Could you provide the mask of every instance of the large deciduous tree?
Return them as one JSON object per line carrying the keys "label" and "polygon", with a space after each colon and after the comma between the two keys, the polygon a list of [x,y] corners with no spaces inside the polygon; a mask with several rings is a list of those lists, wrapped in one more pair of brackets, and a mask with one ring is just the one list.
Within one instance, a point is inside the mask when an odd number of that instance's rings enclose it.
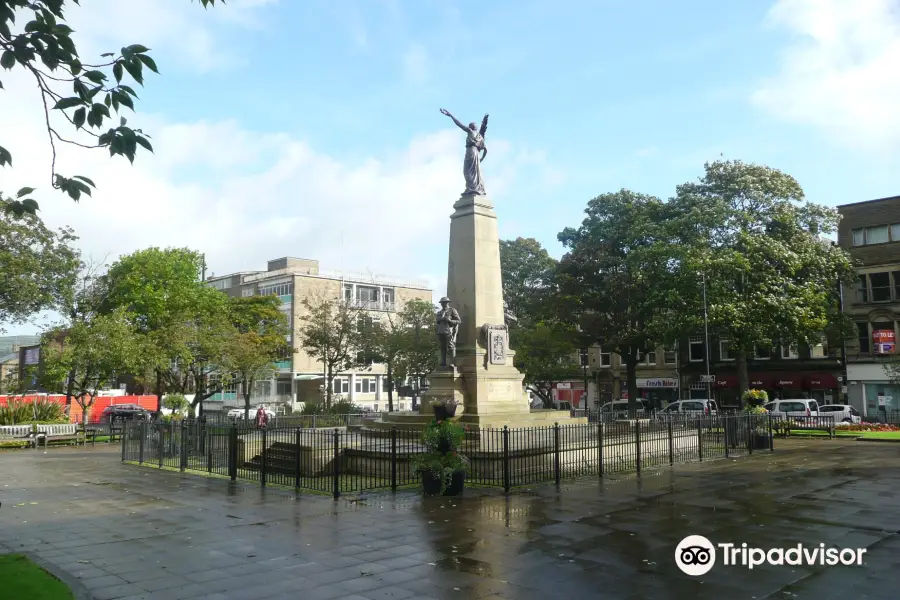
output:
{"label": "large deciduous tree", "polygon": [[73,299],[80,264],[79,253],[73,246],[76,239],[71,229],[49,230],[37,215],[13,209],[12,199],[4,199],[0,192],[0,332],[5,323],[22,322],[34,314],[46,310],[60,310]]}
{"label": "large deciduous tree", "polygon": [[580,367],[575,357],[579,349],[576,343],[578,336],[574,329],[558,321],[543,321],[518,330],[515,365],[523,373],[525,386],[540,398],[547,409],[553,407],[552,390],[556,384],[580,377]]}
{"label": "large deciduous tree", "polygon": [[130,325],[124,311],[120,309],[108,314],[97,314],[88,319],[81,319],[68,326],[54,329],[44,334],[42,341],[42,379],[46,388],[67,393],[67,405],[71,396],[82,409],[84,424],[88,421],[90,410],[99,391],[114,384],[116,375],[130,372],[139,361],[141,346]]}
{"label": "large deciduous tree", "polygon": [[667,206],[658,198],[625,190],[604,194],[589,201],[585,218],[578,229],[567,228],[557,236],[568,250],[561,261],[557,275],[560,295],[559,304],[570,323],[579,328],[583,346],[589,342],[601,344],[606,350],[617,353],[625,364],[630,414],[636,414],[638,392],[635,370],[640,356],[673,336],[670,314],[681,304],[677,291],[678,270],[672,259],[673,249],[665,229]]}
{"label": "large deciduous tree", "polygon": [[557,266],[557,261],[551,257],[536,239],[519,237],[514,240],[500,240],[500,258],[502,274],[502,284],[508,324],[512,328],[517,325],[526,326],[530,323],[541,319],[543,315],[535,314],[537,301],[549,290],[551,280]]}
{"label": "large deciduous tree", "polygon": [[439,360],[439,348],[435,331],[435,307],[430,301],[414,299],[406,303],[400,313],[400,317],[404,330],[404,340],[401,351],[397,359],[394,374],[395,378],[400,379],[411,377],[416,381],[416,390],[424,376],[430,373],[437,367]]}
{"label": "large deciduous tree", "polygon": [[[140,44],[133,44],[90,60],[80,56],[72,28],[66,24],[66,9],[79,4],[79,0],[0,0],[0,67],[8,71],[18,67],[32,79],[44,112],[46,135],[52,150],[52,161],[50,167],[50,186],[66,193],[77,202],[83,193],[90,196],[94,181],[82,175],[64,176],[57,172],[56,157],[57,144],[63,143],[88,148],[106,148],[111,155],[121,155],[133,162],[138,146],[153,151],[147,135],[128,125],[123,113],[125,108],[134,111],[137,94],[134,88],[126,83],[126,73],[134,83],[143,85],[145,68],[157,74],[158,69],[154,60],[148,55],[149,49]],[[10,205],[16,210],[34,213],[38,204],[30,195],[35,189],[24,187]],[[0,140],[0,167],[12,165],[13,153],[17,140]],[[203,7],[214,5],[216,0],[198,0]],[[5,88],[0,80],[0,90]],[[113,113],[120,118],[114,120]]]}
{"label": "large deciduous tree", "polygon": [[230,342],[230,347],[227,351],[227,366],[234,374],[235,379],[240,384],[244,403],[245,419],[249,419],[250,404],[254,386],[257,381],[274,373],[273,363],[290,352],[290,347],[286,338],[289,332],[287,315],[281,310],[281,300],[276,296],[253,296],[244,298],[231,298],[229,302],[230,319],[236,331]]}
{"label": "large deciduous tree", "polygon": [[694,315],[693,328],[702,328],[701,286],[705,283],[710,331],[726,343],[735,357],[741,394],[749,388],[748,359],[757,347],[818,343],[836,312],[838,281],[852,281],[853,270],[848,254],[823,237],[835,231],[839,217],[837,210],[804,201],[803,189],[792,176],[770,167],[738,161],[719,161],[705,165],[705,175],[698,181],[679,186],[675,197],[670,201],[672,234],[682,252],[679,268],[685,281],[693,279],[695,292],[683,296],[694,301],[681,314]]}
{"label": "large deciduous tree", "polygon": [[320,296],[305,299],[303,303],[306,313],[301,317],[302,323],[300,330],[300,345],[313,357],[322,362],[325,376],[326,408],[331,408],[333,394],[332,385],[334,378],[341,373],[365,364],[360,323],[360,317],[364,312],[347,301]]}

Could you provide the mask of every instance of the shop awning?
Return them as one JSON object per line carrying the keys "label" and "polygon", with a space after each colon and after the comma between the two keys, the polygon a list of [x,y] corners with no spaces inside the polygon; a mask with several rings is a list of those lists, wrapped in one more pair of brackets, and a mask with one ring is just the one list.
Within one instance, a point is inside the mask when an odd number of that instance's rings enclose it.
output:
{"label": "shop awning", "polygon": [[713,387],[720,388],[731,388],[738,387],[738,379],[736,375],[716,375],[716,380]]}
{"label": "shop awning", "polygon": [[790,374],[786,373],[784,374],[778,374],[774,376],[773,387],[777,388],[800,389],[802,381],[802,376],[798,374]]}
{"label": "shop awning", "polygon": [[805,380],[805,387],[808,389],[818,389],[827,390],[839,388],[839,384],[835,375],[828,373],[814,373],[806,375]]}
{"label": "shop awning", "polygon": [[763,390],[772,389],[774,377],[772,374],[764,373],[756,373],[750,374],[749,381],[749,385],[750,389],[758,389]]}

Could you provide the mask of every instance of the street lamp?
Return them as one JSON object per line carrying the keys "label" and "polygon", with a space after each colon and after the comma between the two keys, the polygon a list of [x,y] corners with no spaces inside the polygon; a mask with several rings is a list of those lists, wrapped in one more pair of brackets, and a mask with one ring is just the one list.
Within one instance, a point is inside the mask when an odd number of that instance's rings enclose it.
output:
{"label": "street lamp", "polygon": [[711,400],[711,386],[710,363],[709,330],[708,332],[708,317],[707,302],[706,283],[705,270],[702,275],[703,303],[704,317],[705,339],[705,352],[706,372],[707,400]]}

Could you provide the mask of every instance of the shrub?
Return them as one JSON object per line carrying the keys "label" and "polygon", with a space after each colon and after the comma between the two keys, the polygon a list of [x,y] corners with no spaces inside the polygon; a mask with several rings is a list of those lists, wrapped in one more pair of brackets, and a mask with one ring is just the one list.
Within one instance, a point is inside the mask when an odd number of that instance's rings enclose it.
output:
{"label": "shrub", "polygon": [[190,406],[190,402],[182,394],[168,394],[163,399],[163,407],[172,411],[173,414],[183,415],[187,411]]}
{"label": "shrub", "polygon": [[66,422],[64,411],[61,405],[46,398],[38,398],[31,402],[27,402],[21,399],[11,399],[6,406],[0,407],[0,425],[12,425],[35,422],[50,423]]}
{"label": "shrub", "polygon": [[458,453],[458,449],[465,435],[465,430],[458,425],[448,420],[442,421],[433,421],[424,430],[422,439],[427,451],[414,456],[411,461],[411,466],[416,473],[428,472],[441,481],[440,495],[451,483],[454,472],[467,469],[469,462],[466,457]]}

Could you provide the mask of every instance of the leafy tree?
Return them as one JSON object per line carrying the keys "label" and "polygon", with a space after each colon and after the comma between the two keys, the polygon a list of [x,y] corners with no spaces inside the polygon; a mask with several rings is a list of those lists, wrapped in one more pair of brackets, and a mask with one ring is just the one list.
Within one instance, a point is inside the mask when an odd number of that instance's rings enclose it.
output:
{"label": "leafy tree", "polygon": [[586,211],[587,216],[578,229],[567,228],[557,237],[569,250],[560,263],[557,278],[560,293],[559,304],[565,317],[580,330],[583,347],[590,342],[602,344],[608,350],[619,354],[626,367],[630,414],[635,415],[638,394],[636,368],[640,356],[673,336],[671,314],[682,304],[678,292],[679,272],[672,262],[673,249],[664,226],[667,221],[666,206],[659,198],[624,190],[601,195],[589,201]]}
{"label": "leafy tree", "polygon": [[253,296],[244,298],[231,298],[229,302],[231,321],[237,332],[227,350],[227,368],[234,372],[234,379],[240,383],[244,402],[245,419],[249,419],[251,397],[255,382],[274,373],[273,363],[290,351],[290,347],[286,340],[289,330],[287,317],[281,309],[281,301],[275,296]]}
{"label": "leafy tree", "polygon": [[[852,282],[853,270],[848,254],[822,237],[835,231],[839,217],[837,210],[804,201],[804,191],[793,177],[770,167],[737,161],[719,161],[705,165],[705,174],[699,181],[678,186],[675,199],[670,202],[672,234],[682,252],[679,265],[684,281],[693,278],[695,290],[699,290],[705,281],[710,331],[725,341],[735,357],[741,395],[749,389],[748,359],[757,347],[770,347],[774,344],[818,343],[836,314],[838,281]],[[682,297],[690,302],[679,314],[688,316],[682,321],[698,330],[702,325],[702,295],[695,292]]]}
{"label": "leafy tree", "polygon": [[303,303],[307,313],[301,317],[303,323],[300,329],[300,345],[311,355],[323,363],[325,375],[326,397],[326,410],[331,407],[333,394],[332,383],[336,375],[358,366],[366,365],[365,357],[361,356],[362,342],[359,317],[363,312],[344,300],[321,297],[306,298]]}
{"label": "leafy tree", "polygon": [[400,313],[401,322],[405,332],[405,339],[402,349],[397,358],[394,374],[396,379],[404,379],[408,377],[414,377],[417,383],[427,374],[432,372],[438,365],[439,348],[435,332],[435,306],[429,301],[414,299],[406,303]]}
{"label": "leafy tree", "polygon": [[154,379],[159,411],[165,389],[184,394],[193,389],[195,394],[194,406],[221,390],[226,381],[211,377],[234,332],[228,318],[227,297],[201,282],[202,255],[186,248],[148,248],[122,257],[110,267],[107,277],[108,292],[104,305],[105,313],[123,307],[136,333],[142,336],[145,350],[139,372],[151,371]]}
{"label": "leafy tree", "polygon": [[575,358],[578,348],[576,344],[577,332],[563,323],[555,322],[539,322],[526,328],[520,329],[517,336],[518,342],[515,358],[515,366],[525,374],[524,382],[527,388],[539,396],[547,408],[552,407],[552,391],[554,384],[579,377],[579,363]]}
{"label": "leafy tree", "polygon": [[48,229],[37,215],[13,210],[13,200],[4,199],[0,193],[0,326],[9,322],[22,322],[35,313],[45,310],[59,309],[69,303],[73,297],[79,266],[79,252],[73,245],[76,239],[71,229],[67,228],[54,231]]}
{"label": "leafy tree", "polygon": [[46,388],[65,392],[68,398],[70,394],[82,409],[84,422],[88,420],[89,412],[99,391],[115,383],[115,375],[129,372],[138,361],[141,347],[132,330],[124,311],[118,310],[109,314],[97,315],[89,320],[81,320],[66,328],[57,328],[45,334],[42,340],[43,372],[41,376]]}
{"label": "leafy tree", "polygon": [[552,258],[536,239],[519,237],[514,240],[500,240],[500,260],[503,279],[502,283],[508,323],[512,327],[514,325],[525,326],[529,321],[540,320],[535,314],[535,300],[548,290],[558,262]]}
{"label": "leafy tree", "polygon": [[183,394],[168,394],[164,399],[163,404],[166,409],[171,411],[171,416],[174,418],[182,418],[189,408],[191,404]]}
{"label": "leafy tree", "polygon": [[385,365],[388,391],[388,411],[393,413],[393,395],[397,363],[408,342],[408,333],[404,322],[400,314],[394,313],[387,313],[382,320],[375,324],[366,343],[374,353],[375,361]]}
{"label": "leafy tree", "polygon": [[[125,108],[133,111],[137,94],[133,87],[124,83],[126,73],[135,82],[143,86],[145,68],[158,74],[156,63],[147,53],[149,49],[139,44],[125,46],[117,53],[105,53],[94,63],[82,62],[71,27],[66,24],[64,10],[73,4],[79,5],[77,0],[45,0],[0,0],[0,66],[7,71],[19,67],[34,78],[44,110],[46,132],[53,154],[51,165],[51,185],[78,201],[82,193],[90,195],[95,183],[87,177],[79,175],[68,177],[56,172],[56,144],[61,143],[87,148],[107,148],[111,156],[120,154],[133,162],[138,146],[153,151],[148,136],[128,125],[123,113]],[[23,188],[11,204],[13,210],[34,213],[39,206],[30,195],[35,188]],[[12,164],[12,152],[0,144],[0,167]],[[54,120],[66,126],[79,137],[71,138],[61,133]],[[198,0],[203,7],[214,5],[216,0]],[[108,123],[113,119],[112,111],[119,116],[118,125]]]}

